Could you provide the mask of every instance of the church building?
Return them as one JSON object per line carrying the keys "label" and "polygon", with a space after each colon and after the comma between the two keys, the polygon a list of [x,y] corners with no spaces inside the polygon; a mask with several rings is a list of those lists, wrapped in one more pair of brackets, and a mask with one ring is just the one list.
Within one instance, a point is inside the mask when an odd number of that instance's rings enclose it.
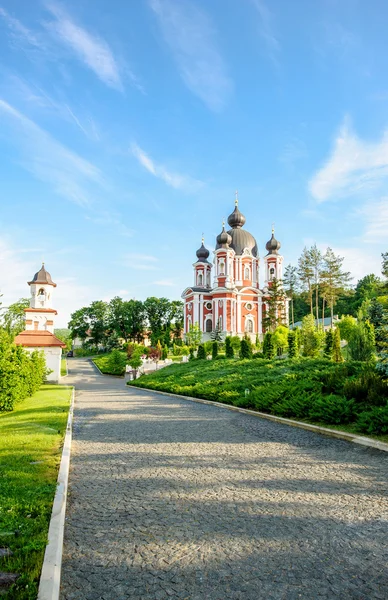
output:
{"label": "church building", "polygon": [[[264,287],[260,288],[260,261],[257,243],[253,235],[243,228],[247,219],[240,211],[236,194],[235,209],[228,218],[230,229],[226,232],[224,224],[221,232],[216,239],[213,263],[208,260],[210,252],[204,245],[204,239],[196,253],[197,259],[194,264],[194,281],[192,286],[185,289],[182,295],[184,302],[184,334],[188,333],[191,325],[198,323],[203,335],[203,341],[211,339],[211,332],[217,328],[223,335],[236,335],[243,337],[246,333],[253,341],[257,334],[261,339],[265,331],[263,324],[267,309],[268,291],[274,278],[282,280],[283,257],[279,253],[281,245],[275,238],[273,229],[271,238],[266,245],[267,254],[263,258],[263,269]],[[285,323],[288,323],[288,302],[285,300],[283,313]]]}
{"label": "church building", "polygon": [[54,335],[54,319],[57,314],[56,310],[52,308],[52,293],[56,285],[53,281],[50,274],[46,270],[43,264],[41,269],[34,275],[33,279],[29,283],[31,296],[30,303],[30,307],[25,309],[25,330],[15,337],[15,343],[24,347],[26,350],[31,352],[35,350],[44,352],[47,367],[52,372],[47,376],[47,381],[52,382],[59,382],[61,374],[61,366],[62,350],[66,345]]}

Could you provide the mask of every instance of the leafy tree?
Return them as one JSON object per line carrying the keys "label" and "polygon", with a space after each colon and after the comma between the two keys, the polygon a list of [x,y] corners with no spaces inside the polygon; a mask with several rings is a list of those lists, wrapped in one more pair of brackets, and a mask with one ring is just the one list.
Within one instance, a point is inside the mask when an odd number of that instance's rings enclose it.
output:
{"label": "leafy tree", "polygon": [[146,317],[151,333],[151,344],[155,345],[159,339],[163,337],[166,325],[170,323],[171,308],[171,304],[168,299],[164,298],[149,297],[144,302],[144,308]]}
{"label": "leafy tree", "polygon": [[142,364],[142,360],[141,358],[142,352],[141,348],[136,348],[133,352],[131,356],[128,361],[128,363],[132,368],[134,371],[134,379],[138,378],[137,377],[138,370],[141,366]]}
{"label": "leafy tree", "polygon": [[325,339],[324,356],[327,358],[331,359],[333,355],[333,346],[334,340],[333,331],[334,330],[330,329],[329,330],[325,332]]}
{"label": "leafy tree", "polygon": [[281,280],[274,278],[271,283],[272,283],[268,290],[267,296],[265,300],[266,306],[266,312],[263,321],[263,325],[266,330],[273,332],[277,326],[284,323],[285,317],[284,312],[285,294]]}
{"label": "leafy tree", "polygon": [[168,349],[166,345],[164,345],[162,349],[162,354],[161,356],[162,360],[166,360],[168,357]]}
{"label": "leafy tree", "polygon": [[199,323],[194,323],[196,324],[190,324],[189,330],[187,334],[186,335],[186,341],[188,345],[192,347],[197,348],[200,343],[202,339],[202,333],[198,324]]}
{"label": "leafy tree", "polygon": [[319,287],[321,278],[322,264],[322,255],[321,251],[317,247],[315,243],[308,252],[309,252],[310,265],[312,269],[313,273],[312,283],[313,291],[315,291],[315,307],[317,325],[319,322]]}
{"label": "leafy tree", "polygon": [[341,339],[349,341],[354,329],[357,325],[357,322],[355,318],[349,315],[344,315],[341,319],[336,325],[340,331]]}
{"label": "leafy tree", "polygon": [[240,350],[240,358],[243,359],[251,359],[252,357],[252,350],[251,345],[248,340],[244,337],[241,341]]}
{"label": "leafy tree", "polygon": [[283,280],[284,285],[286,293],[290,300],[291,312],[291,322],[294,326],[294,298],[298,283],[298,272],[297,267],[293,266],[290,263],[286,268],[284,273]]}
{"label": "leafy tree", "polygon": [[298,349],[296,341],[296,336],[295,331],[289,331],[288,334],[287,338],[288,346],[288,357],[291,358],[297,358],[298,354]]}
{"label": "leafy tree", "polygon": [[289,329],[283,325],[279,325],[276,329],[273,334],[273,342],[277,350],[278,355],[282,355],[287,347],[288,345],[288,339]]}
{"label": "leafy tree", "polygon": [[30,303],[29,299],[25,298],[21,298],[16,302],[12,304],[4,311],[2,319],[2,323],[5,330],[13,337],[17,335],[25,329],[25,309],[29,307]]}
{"label": "leafy tree", "polygon": [[97,346],[104,343],[108,336],[108,328],[107,324],[108,310],[108,304],[102,300],[92,302],[87,311],[89,320],[90,336],[90,341],[93,346]]}
{"label": "leafy tree", "polygon": [[197,354],[197,359],[203,360],[206,359],[206,354],[205,349],[203,344],[199,344]]}
{"label": "leafy tree", "polygon": [[88,307],[84,307],[77,310],[71,314],[70,319],[68,326],[71,332],[71,337],[73,340],[77,338],[81,339],[83,343],[88,336],[89,329],[90,325],[89,318]]}
{"label": "leafy tree", "polygon": [[313,287],[314,269],[311,260],[311,256],[310,252],[307,247],[305,247],[298,261],[298,271],[299,279],[302,285],[303,289],[307,291],[307,295],[308,301],[310,305],[310,313],[313,314]]}
{"label": "leafy tree", "polygon": [[302,328],[301,333],[303,349],[303,355],[309,357],[315,357],[319,356],[320,351],[321,347],[321,337],[316,327],[314,318],[313,314],[309,314],[303,318],[302,323]]}
{"label": "leafy tree", "polygon": [[231,342],[231,337],[229,336],[227,336],[225,340],[225,352],[226,358],[234,358],[234,351]]}
{"label": "leafy tree", "polygon": [[118,337],[123,338],[126,342],[130,339],[138,342],[142,339],[144,330],[144,323],[145,317],[143,303],[133,299],[125,301],[119,297],[115,297],[109,302],[108,327],[111,331],[115,332]]}
{"label": "leafy tree", "polygon": [[54,329],[54,334],[55,336],[66,344],[66,351],[70,351],[72,347],[72,343],[71,332],[69,329],[65,328]]}
{"label": "leafy tree", "polygon": [[335,255],[331,248],[327,248],[325,255],[323,257],[323,265],[321,275],[322,285],[330,308],[331,322],[331,327],[333,327],[334,310],[334,306],[341,293],[345,290],[348,285],[351,278],[350,273],[342,270],[342,266],[344,258]]}
{"label": "leafy tree", "polygon": [[126,364],[126,357],[121,351],[117,349],[113,349],[108,359],[107,364],[110,373],[116,375],[122,375],[124,372]]}
{"label": "leafy tree", "polygon": [[234,355],[238,355],[240,351],[241,341],[240,337],[236,335],[237,336],[230,336],[230,343],[232,347],[234,354]]}
{"label": "leafy tree", "polygon": [[382,258],[382,273],[385,278],[388,279],[388,252],[386,252],[381,254]]}
{"label": "leafy tree", "polygon": [[217,341],[213,341],[212,344],[212,358],[213,360],[217,358],[218,354],[218,343]]}
{"label": "leafy tree", "polygon": [[369,321],[359,318],[356,326],[349,340],[348,347],[349,354],[352,360],[368,362],[373,359],[375,351],[375,344],[374,327]]}
{"label": "leafy tree", "polygon": [[263,350],[264,358],[268,359],[272,359],[275,357],[276,353],[276,348],[273,342],[273,335],[270,331],[265,334],[263,345]]}

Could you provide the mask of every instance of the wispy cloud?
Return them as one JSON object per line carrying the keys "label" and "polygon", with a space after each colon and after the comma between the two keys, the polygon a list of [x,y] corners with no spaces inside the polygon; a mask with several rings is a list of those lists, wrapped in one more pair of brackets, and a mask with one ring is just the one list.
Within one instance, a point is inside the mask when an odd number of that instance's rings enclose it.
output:
{"label": "wispy cloud", "polygon": [[94,165],[69,149],[56,140],[48,133],[5,101],[0,98],[0,118],[4,123],[1,128],[4,133],[5,127],[10,127],[13,141],[20,150],[22,166],[38,179],[51,185],[55,192],[69,200],[83,206],[92,204],[94,195],[89,186],[103,185],[103,178],[99,169]]}
{"label": "wispy cloud", "polygon": [[279,41],[274,32],[272,24],[273,20],[273,16],[267,5],[265,4],[264,0],[251,0],[256,9],[259,17],[259,33],[266,47],[269,57],[275,65],[279,65],[279,54],[281,49]]}
{"label": "wispy cloud", "polygon": [[195,3],[188,0],[149,0],[149,4],[157,17],[165,40],[172,53],[182,78],[187,87],[205,103],[211,110],[220,110],[225,104],[233,87],[222,57],[217,47],[215,31],[208,15],[198,7]]}
{"label": "wispy cloud", "polygon": [[155,177],[156,177],[162,180],[171,187],[182,190],[191,191],[198,190],[203,184],[201,181],[193,179],[187,176],[172,172],[167,169],[162,165],[157,163],[139,146],[135,143],[132,143],[131,147],[131,151],[133,155],[144,168]]}
{"label": "wispy cloud", "polygon": [[301,139],[297,138],[293,138],[287,142],[283,148],[279,157],[279,161],[285,165],[290,168],[294,168],[296,163],[302,159],[307,157],[307,150],[306,145]]}
{"label": "wispy cloud", "polygon": [[361,140],[351,129],[346,119],[335,141],[331,155],[323,166],[311,179],[309,183],[309,188],[312,195],[319,203],[329,200],[356,194],[364,194],[373,189],[378,189],[386,180],[388,176],[388,132],[385,132],[381,141],[373,143]]}
{"label": "wispy cloud", "polygon": [[25,26],[17,19],[12,16],[0,6],[0,17],[2,17],[8,28],[12,41],[18,46],[22,48],[29,46],[36,49],[45,50],[46,48],[44,41],[40,35],[32,31]]}
{"label": "wispy cloud", "polygon": [[365,224],[365,230],[362,239],[363,242],[376,244],[381,243],[386,244],[388,237],[388,197],[384,196],[377,201],[370,201],[366,203],[362,207],[358,212],[362,217]]}
{"label": "wispy cloud", "polygon": [[47,30],[58,40],[70,48],[77,58],[97,75],[97,77],[107,85],[118,90],[122,91],[123,87],[119,65],[116,60],[111,49],[106,41],[98,35],[91,33],[84,28],[74,22],[63,8],[58,4],[53,2],[49,2],[45,5],[47,9],[53,16],[55,20],[45,23]]}

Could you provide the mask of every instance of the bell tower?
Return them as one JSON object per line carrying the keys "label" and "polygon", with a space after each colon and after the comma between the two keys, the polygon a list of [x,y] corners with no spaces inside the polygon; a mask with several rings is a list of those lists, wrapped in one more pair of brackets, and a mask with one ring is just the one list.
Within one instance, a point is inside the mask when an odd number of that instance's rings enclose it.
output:
{"label": "bell tower", "polygon": [[283,261],[283,257],[278,252],[281,246],[281,243],[275,239],[274,232],[274,228],[272,228],[272,235],[271,239],[267,242],[266,247],[268,254],[264,256],[265,272],[265,287],[270,287],[273,279],[281,280],[283,275],[282,270]]}
{"label": "bell tower", "polygon": [[193,264],[194,270],[194,287],[204,288],[205,289],[211,289],[211,271],[212,267],[211,263],[207,260],[210,254],[208,249],[204,245],[204,237],[202,237],[202,241],[201,246],[196,253],[197,257],[197,261]]}
{"label": "bell tower", "polygon": [[26,331],[32,330],[41,331],[48,331],[53,334],[54,328],[54,317],[58,312],[52,308],[52,293],[56,285],[53,281],[50,274],[46,270],[43,263],[41,268],[28,283],[30,287],[31,298],[30,299],[30,307],[25,309]]}

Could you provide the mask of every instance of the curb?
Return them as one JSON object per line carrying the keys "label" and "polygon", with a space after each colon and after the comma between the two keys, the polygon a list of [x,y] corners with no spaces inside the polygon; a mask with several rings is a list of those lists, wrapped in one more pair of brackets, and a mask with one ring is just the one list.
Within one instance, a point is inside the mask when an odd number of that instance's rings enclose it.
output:
{"label": "curb", "polygon": [[65,436],[57,483],[57,487],[54,499],[48,535],[48,543],[46,547],[39,585],[38,596],[38,600],[59,600],[61,570],[66,507],[72,434],[72,428],[75,393],[75,388],[73,387]]}
{"label": "curb", "polygon": [[143,390],[181,399],[214,406],[269,420],[274,422],[296,427],[330,437],[358,444],[367,447],[376,449],[381,451],[388,452],[388,444],[380,441],[350,433],[330,429],[311,424],[264,413],[221,403],[203,399],[165,392],[148,388],[134,386],[130,386],[137,390]]}

